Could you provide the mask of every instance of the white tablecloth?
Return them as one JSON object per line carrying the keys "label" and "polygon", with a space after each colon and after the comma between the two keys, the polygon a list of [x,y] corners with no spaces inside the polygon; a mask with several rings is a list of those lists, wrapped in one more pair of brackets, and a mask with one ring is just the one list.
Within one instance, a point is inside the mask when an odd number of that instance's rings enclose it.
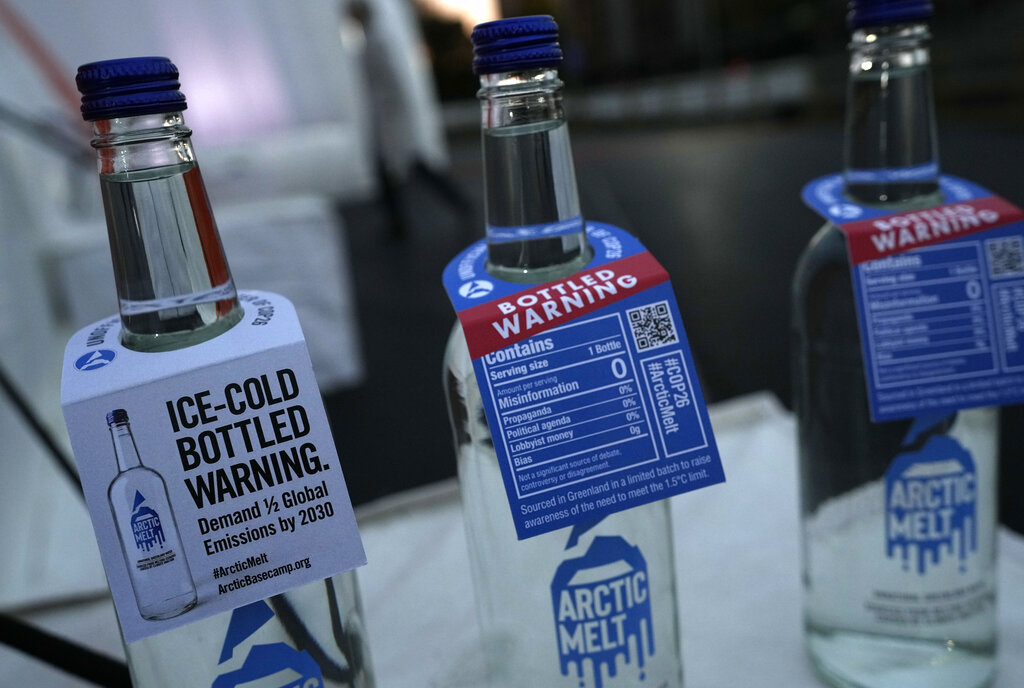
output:
{"label": "white tablecloth", "polygon": [[[823,685],[813,673],[803,651],[800,582],[795,430],[793,418],[770,395],[760,394],[711,407],[711,416],[728,482],[672,498],[678,591],[683,637],[684,676],[687,688],[817,688]],[[370,564],[359,573],[374,660],[381,688],[463,688],[484,686],[461,513],[454,482],[381,502],[361,511],[361,527]],[[1024,687],[1024,538],[1004,529],[1000,532],[999,613],[1000,647],[998,677],[992,688]]]}
{"label": "white tablecloth", "polygon": [[[805,657],[801,637],[798,524],[793,419],[768,395],[757,395],[712,407],[712,422],[726,469],[727,483],[672,498],[686,688],[816,688],[820,686]],[[358,571],[378,688],[479,688],[484,685],[466,549],[456,483],[450,481],[393,497],[357,510],[370,564]],[[999,533],[999,674],[992,688],[1024,687],[1024,538],[1004,529]],[[116,622],[108,599],[27,614],[28,619],[116,656],[121,654]],[[36,685],[57,688],[86,686],[13,651],[0,647],[0,686]]]}

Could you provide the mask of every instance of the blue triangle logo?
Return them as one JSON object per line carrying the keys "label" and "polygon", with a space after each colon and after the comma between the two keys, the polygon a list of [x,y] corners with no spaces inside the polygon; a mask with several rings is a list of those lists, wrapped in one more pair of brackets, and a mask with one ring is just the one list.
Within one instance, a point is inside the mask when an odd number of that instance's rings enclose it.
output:
{"label": "blue triangle logo", "polygon": [[132,510],[135,511],[139,506],[141,504],[146,500],[141,493],[137,489]]}
{"label": "blue triangle logo", "polygon": [[236,608],[233,612],[225,638],[219,663],[223,663],[232,657],[234,649],[269,621],[275,614],[266,601],[259,601],[242,607]]}
{"label": "blue triangle logo", "polygon": [[948,415],[944,413],[928,413],[923,415],[915,417],[911,426],[904,440],[903,445],[911,445],[924,432],[940,424]]}

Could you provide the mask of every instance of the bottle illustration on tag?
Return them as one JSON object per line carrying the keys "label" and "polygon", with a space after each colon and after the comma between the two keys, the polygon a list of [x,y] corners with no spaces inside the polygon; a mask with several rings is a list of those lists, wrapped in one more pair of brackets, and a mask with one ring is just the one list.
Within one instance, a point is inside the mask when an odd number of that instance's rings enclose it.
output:
{"label": "bottle illustration on tag", "polygon": [[[645,657],[652,657],[655,651],[647,564],[639,548],[618,536],[596,536],[583,556],[565,560],[558,567],[551,585],[551,591],[562,675],[568,675],[570,665],[574,665],[580,688],[588,687],[585,677],[588,672],[593,678],[592,688],[602,688],[604,672],[613,677],[617,674],[619,657],[623,658],[626,665],[635,665],[641,682],[645,679]],[[573,548],[578,533],[575,528],[567,549]]]}
{"label": "bottle illustration on tag", "polygon": [[[904,570],[909,570],[915,558],[917,574],[926,575],[929,567],[938,565],[944,557],[958,556],[961,571],[965,571],[968,557],[978,550],[976,507],[977,484],[974,461],[967,450],[953,438],[942,434],[931,434],[917,451],[906,451],[895,458],[885,476],[886,514],[886,544],[888,557],[902,557]],[[922,431],[939,432],[949,424],[935,418],[917,418],[908,433],[904,446],[921,443],[917,436]]]}
{"label": "bottle illustration on tag", "polygon": [[[251,646],[241,667],[220,675],[213,682],[210,688],[235,688],[239,686],[258,686],[266,688],[321,688],[325,685],[321,669],[310,653],[304,650],[298,650],[282,641],[270,644],[255,644]],[[274,612],[266,601],[260,601],[233,610],[220,658],[221,665],[232,658],[235,648],[251,637],[274,617]]]}
{"label": "bottle illustration on tag", "polygon": [[118,474],[108,488],[108,497],[140,614],[145,619],[155,620],[172,618],[188,611],[197,604],[196,589],[183,550],[164,482],[159,473],[142,465],[131,430],[127,411],[117,408],[106,415],[118,464]]}

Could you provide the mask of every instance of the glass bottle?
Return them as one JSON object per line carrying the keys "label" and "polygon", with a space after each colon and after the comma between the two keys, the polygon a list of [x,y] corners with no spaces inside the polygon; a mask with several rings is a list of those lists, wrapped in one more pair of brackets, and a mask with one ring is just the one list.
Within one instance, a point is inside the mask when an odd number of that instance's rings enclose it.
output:
{"label": "glass bottle", "polygon": [[140,614],[147,619],[165,619],[180,615],[193,608],[197,602],[196,591],[187,560],[182,549],[177,526],[163,479],[158,473],[142,464],[132,433],[127,412],[121,408],[107,414],[107,422],[111,435],[118,466],[118,474],[109,486],[108,497]]}
{"label": "glass bottle", "polygon": [[[994,409],[970,409],[945,416],[873,423],[870,416],[847,246],[843,232],[829,222],[814,237],[798,263],[793,286],[794,407],[797,419],[802,524],[805,631],[808,652],[818,672],[835,686],[863,688],[967,688],[985,685],[993,677],[995,650],[995,558],[997,426]],[[930,77],[927,20],[932,14],[931,2],[853,1],[850,14],[852,35],[844,152],[844,196],[853,202],[899,212],[942,204]],[[961,492],[932,491],[928,508],[914,513],[936,533],[953,530],[963,556],[930,550],[929,544],[912,545],[898,535],[907,513],[896,510],[910,484],[938,486],[944,480]],[[945,508],[958,499],[969,520]]]}
{"label": "glass bottle", "polygon": [[[242,319],[241,309],[190,139],[191,135],[180,110],[124,116],[111,116],[93,120],[93,147],[97,150],[99,174],[122,324],[121,341],[128,348],[140,351],[166,351],[197,344],[225,332]],[[184,107],[184,101],[159,108]]]}
{"label": "glass bottle", "polygon": [[[641,685],[678,688],[682,680],[671,524],[668,503],[664,500],[609,516],[597,522],[518,540],[463,331],[457,324],[450,335],[444,365],[444,383],[453,430],[459,480],[484,654],[492,688],[533,685],[548,688],[610,688]],[[477,55],[475,67],[481,81],[482,128],[489,273],[503,280],[529,285],[565,278],[584,268],[594,255],[584,232],[557,67],[561,60],[555,22],[549,17],[526,17],[479,24],[473,34]],[[638,551],[646,568],[647,585],[641,593],[649,604],[648,630],[616,658],[614,651],[577,652],[559,624],[558,596],[564,586],[616,575],[611,568],[625,564],[615,553],[602,558],[602,548]],[[556,236],[543,235],[539,228],[560,227]]]}
{"label": "glass bottle", "polygon": [[[77,84],[83,95],[82,117],[92,123],[122,326],[121,341],[126,348],[150,353],[192,347],[229,331],[243,316],[182,112],[187,106],[179,85],[177,68],[165,57],[141,57],[90,63],[79,68]],[[355,574],[351,571],[124,645],[135,688],[232,688],[260,680],[259,685],[275,688],[296,685],[335,688],[370,688],[374,685]]]}

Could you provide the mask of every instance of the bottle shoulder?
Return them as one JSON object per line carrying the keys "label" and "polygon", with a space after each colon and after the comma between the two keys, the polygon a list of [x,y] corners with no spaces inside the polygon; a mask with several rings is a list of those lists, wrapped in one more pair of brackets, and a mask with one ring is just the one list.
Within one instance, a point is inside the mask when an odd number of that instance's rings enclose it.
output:
{"label": "bottle shoulder", "polygon": [[444,366],[446,371],[450,370],[460,378],[472,373],[472,365],[463,329],[460,322],[456,320],[450,330],[444,356]]}
{"label": "bottle shoulder", "polygon": [[791,295],[791,324],[800,350],[805,351],[807,346],[816,347],[826,346],[835,355],[856,359],[859,337],[850,265],[845,236],[835,224],[827,223],[816,233],[799,259],[793,281]]}
{"label": "bottle shoulder", "polygon": [[137,464],[126,469],[120,470],[115,478],[113,479],[112,484],[120,482],[139,480],[162,480],[161,475],[156,471],[148,467],[141,464]]}
{"label": "bottle shoulder", "polygon": [[825,265],[839,265],[848,267],[849,263],[848,251],[845,236],[838,226],[830,222],[826,222],[823,226],[818,229],[802,252],[797,264],[796,275],[796,282],[809,279]]}
{"label": "bottle shoulder", "polygon": [[475,376],[461,324],[457,320],[451,330],[445,351],[442,367],[442,385],[456,449],[472,442],[473,430],[471,418],[474,414],[471,406],[474,400],[479,398],[479,393],[475,388]]}
{"label": "bottle shoulder", "polygon": [[849,280],[849,258],[845,236],[837,226],[829,222],[822,226],[813,236],[801,254],[795,268],[791,295],[796,309],[814,293],[820,294],[830,284],[836,282],[844,282]]}

